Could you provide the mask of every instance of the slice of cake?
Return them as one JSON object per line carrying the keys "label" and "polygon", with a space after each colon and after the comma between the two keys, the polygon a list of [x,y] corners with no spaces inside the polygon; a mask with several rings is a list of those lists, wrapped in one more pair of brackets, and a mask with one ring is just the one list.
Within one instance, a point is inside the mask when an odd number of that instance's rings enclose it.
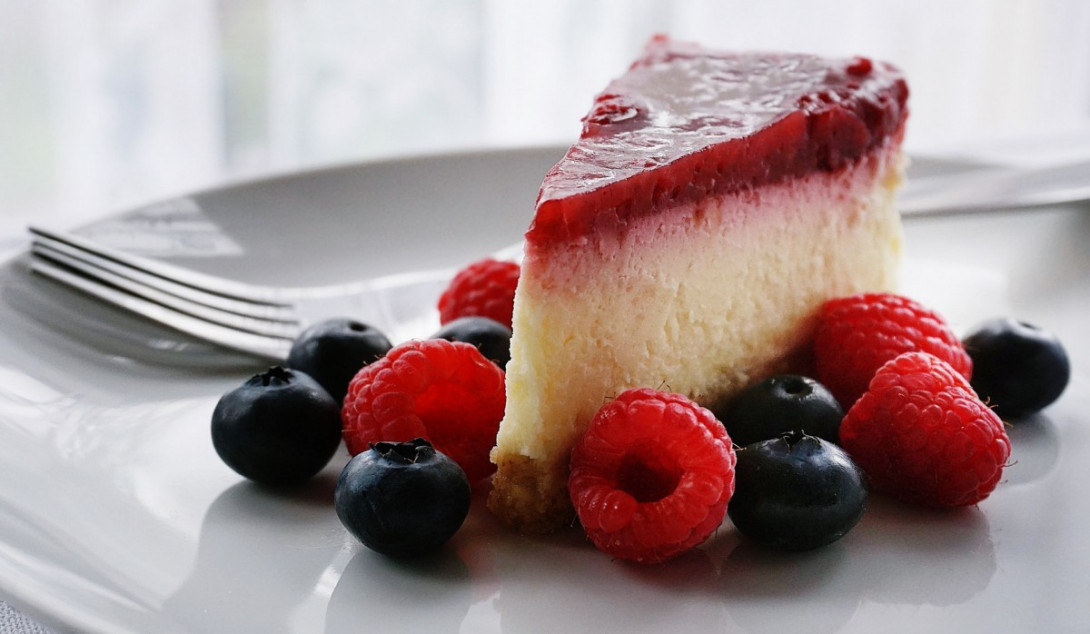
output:
{"label": "slice of cake", "polygon": [[501,520],[525,532],[543,532],[574,521],[566,488],[570,449],[604,401],[630,387],[651,387],[680,392],[712,408],[756,380],[792,368],[810,339],[816,310],[824,300],[865,290],[891,290],[895,286],[902,236],[893,196],[903,174],[902,144],[908,87],[897,69],[862,58],[835,60],[797,54],[739,54],[710,51],[659,36],[651,40],[643,57],[599,95],[585,120],[581,138],[545,177],[530,228],[515,302],[511,361],[507,368],[507,406],[492,457],[498,468],[488,505]]}

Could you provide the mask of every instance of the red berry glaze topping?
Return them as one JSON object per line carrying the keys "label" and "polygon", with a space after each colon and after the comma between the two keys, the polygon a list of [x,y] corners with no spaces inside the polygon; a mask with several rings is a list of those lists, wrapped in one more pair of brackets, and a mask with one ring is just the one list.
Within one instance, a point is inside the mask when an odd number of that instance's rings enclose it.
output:
{"label": "red berry glaze topping", "polygon": [[864,77],[871,73],[873,69],[873,63],[869,58],[863,57],[853,58],[846,68],[846,72],[850,75],[858,77]]}
{"label": "red berry glaze topping", "polygon": [[405,442],[419,437],[428,440],[437,450],[453,459],[465,472],[472,484],[489,476],[495,469],[487,457],[493,446],[505,405],[504,374],[494,363],[488,360],[471,344],[435,339],[409,342],[393,348],[385,357],[362,368],[350,382],[342,410],[343,435],[349,452],[354,455],[369,449],[371,442]]}
{"label": "red berry glaze topping", "polygon": [[874,374],[884,363],[905,352],[920,351],[929,353],[943,360],[966,379],[971,376],[972,362],[959,340],[941,316],[911,299],[890,293],[865,293],[828,301],[822,306],[814,340],[817,377],[837,398],[847,410],[866,389]]}
{"label": "red berry glaze topping", "polygon": [[534,221],[527,234],[529,253],[537,246],[553,243],[577,243],[588,235],[620,231],[634,218],[648,215],[669,204],[732,192],[817,171],[834,171],[901,137],[907,114],[908,87],[899,70],[889,65],[862,58],[830,59],[798,54],[744,54],[711,50],[656,35],[647,45],[644,55],[599,95],[585,119],[581,138],[548,173],[539,194]]}
{"label": "red berry glaze topping", "polygon": [[927,353],[911,352],[899,356],[882,366],[871,382],[869,389],[850,409],[840,428],[841,445],[867,474],[874,488],[911,502],[929,506],[946,507],[972,505],[986,498],[995,489],[1010,455],[1011,445],[1002,423],[995,413],[980,401],[965,378],[947,363]]}
{"label": "red berry glaze topping", "polygon": [[487,258],[471,264],[459,271],[442,294],[438,304],[441,324],[446,324],[460,317],[473,316],[488,317],[511,329],[514,296],[520,273],[520,267],[518,263]]}
{"label": "red berry glaze topping", "polygon": [[572,503],[589,538],[600,550],[618,558],[645,563],[663,562],[703,542],[721,523],[734,488],[735,453],[725,430],[712,414],[684,396],[646,389],[628,390],[602,407],[573,451],[568,485]]}

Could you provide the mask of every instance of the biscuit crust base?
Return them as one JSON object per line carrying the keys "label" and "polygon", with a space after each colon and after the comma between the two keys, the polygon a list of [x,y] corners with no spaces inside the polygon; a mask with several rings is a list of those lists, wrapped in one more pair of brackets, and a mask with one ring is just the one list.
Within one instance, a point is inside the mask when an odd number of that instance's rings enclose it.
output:
{"label": "biscuit crust base", "polygon": [[488,508],[511,528],[523,534],[543,534],[578,523],[569,498],[567,486],[568,464],[554,461],[535,460],[524,455],[508,454],[497,458],[498,469],[493,481],[494,488],[488,499]]}

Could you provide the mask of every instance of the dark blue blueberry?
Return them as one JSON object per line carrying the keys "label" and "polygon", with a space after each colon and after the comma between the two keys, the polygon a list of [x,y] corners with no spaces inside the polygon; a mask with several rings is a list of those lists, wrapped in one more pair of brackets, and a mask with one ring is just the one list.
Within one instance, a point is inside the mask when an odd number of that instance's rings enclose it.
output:
{"label": "dark blue blueberry", "polygon": [[224,394],[217,403],[212,416],[211,432],[214,448],[225,463],[242,476],[260,483],[272,485],[287,485],[300,483],[314,476],[330,461],[341,440],[340,406],[313,378],[302,372],[273,366],[265,372],[254,376],[238,387]]}
{"label": "dark blue blueberry", "polygon": [[1065,389],[1070,379],[1070,363],[1064,347],[1055,335],[1039,327],[1009,318],[996,318],[983,323],[962,341],[973,362],[971,385],[984,401],[995,408],[997,414],[1006,419],[1018,419],[1037,412],[1055,401]]}
{"label": "dark blue blueberry", "polygon": [[470,506],[471,488],[465,473],[453,460],[436,450],[426,440],[417,439],[409,442],[380,442],[353,457],[342,471],[335,490],[334,503],[336,513],[347,530],[369,548],[391,557],[412,557],[435,550],[448,541],[466,520]]}
{"label": "dark blue blueberry", "polygon": [[735,472],[735,491],[728,505],[728,514],[735,526],[745,537],[775,549],[798,551],[814,549],[834,542],[850,531],[862,518],[867,498],[865,475],[841,448],[822,439],[793,431],[779,438],[758,442],[738,450]]}
{"label": "dark blue blueberry", "polygon": [[320,383],[338,403],[342,403],[351,380],[362,367],[384,356],[392,347],[391,343],[382,332],[366,324],[348,318],[335,318],[316,323],[304,330],[295,340],[286,361],[287,366],[307,373]]}
{"label": "dark blue blueberry", "polygon": [[510,358],[510,342],[512,334],[511,330],[504,325],[492,319],[478,316],[467,316],[450,321],[430,338],[469,343],[476,346],[486,358],[490,359],[504,370]]}
{"label": "dark blue blueberry", "polygon": [[839,427],[844,415],[843,409],[830,391],[814,379],[797,375],[778,375],[757,383],[741,393],[724,411],[717,411],[716,415],[726,428],[734,444],[744,446],[763,440],[772,439],[792,431],[801,431],[835,443],[839,443]]}

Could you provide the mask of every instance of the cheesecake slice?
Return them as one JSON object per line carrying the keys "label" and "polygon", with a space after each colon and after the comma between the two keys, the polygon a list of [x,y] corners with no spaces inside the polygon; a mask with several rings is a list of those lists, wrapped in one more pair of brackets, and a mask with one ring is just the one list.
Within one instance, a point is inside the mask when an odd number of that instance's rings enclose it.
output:
{"label": "cheesecake slice", "polygon": [[830,298],[868,290],[894,290],[903,236],[893,197],[903,174],[902,142],[909,89],[897,69],[865,58],[827,59],[801,54],[745,54],[711,51],[658,36],[650,41],[643,56],[596,98],[578,141],[544,179],[526,238],[525,257],[515,298],[511,360],[507,368],[507,405],[491,458],[498,467],[488,505],[502,521],[524,532],[541,533],[575,521],[566,487],[570,449],[601,404],[628,387],[650,387],[679,392],[715,409],[751,383],[777,372],[794,370],[806,353],[819,305]]}

